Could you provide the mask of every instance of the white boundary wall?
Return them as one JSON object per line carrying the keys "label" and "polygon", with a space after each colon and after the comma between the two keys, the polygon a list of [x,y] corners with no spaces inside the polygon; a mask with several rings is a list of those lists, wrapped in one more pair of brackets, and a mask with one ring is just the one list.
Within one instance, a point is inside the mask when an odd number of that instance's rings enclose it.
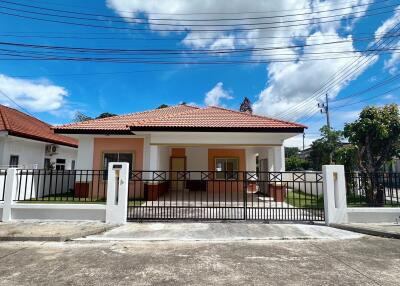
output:
{"label": "white boundary wall", "polygon": [[324,184],[325,220],[327,224],[360,223],[393,223],[400,219],[400,208],[384,207],[361,207],[347,208],[346,190],[344,168],[343,166],[327,165],[329,166],[323,166]]}
{"label": "white boundary wall", "polygon": [[6,186],[4,196],[4,202],[0,202],[0,221],[25,220],[88,220],[101,221],[114,224],[121,224],[126,222],[127,210],[127,199],[129,176],[128,172],[129,168],[127,163],[110,163],[110,169],[108,173],[109,184],[107,190],[107,204],[92,204],[88,203],[76,204],[21,203],[15,202],[15,198],[18,184],[18,169],[14,168],[8,169],[7,173]]}

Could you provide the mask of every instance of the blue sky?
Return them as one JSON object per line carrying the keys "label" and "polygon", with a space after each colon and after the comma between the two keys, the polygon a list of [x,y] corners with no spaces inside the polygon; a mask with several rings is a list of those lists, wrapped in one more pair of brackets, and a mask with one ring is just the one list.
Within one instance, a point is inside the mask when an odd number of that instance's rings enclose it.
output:
{"label": "blue sky", "polygon": [[[93,117],[105,111],[120,114],[155,108],[162,103],[173,105],[182,102],[199,105],[214,104],[236,109],[246,95],[253,102],[255,113],[299,121],[310,127],[307,133],[307,144],[317,137],[318,129],[325,123],[325,117],[317,113],[317,100],[308,100],[315,90],[331,80],[336,72],[356,59],[351,57],[318,61],[302,61],[308,52],[323,52],[342,51],[356,51],[367,49],[378,29],[386,32],[400,21],[395,10],[400,1],[372,1],[368,0],[334,1],[287,0],[283,1],[232,1],[228,7],[220,1],[185,1],[181,0],[159,1],[108,0],[84,2],[76,0],[37,0],[26,3],[21,0],[11,0],[0,5],[0,32],[1,42],[6,42],[53,46],[119,49],[149,49],[212,50],[288,46],[307,43],[313,47],[307,48],[288,48],[285,52],[293,61],[269,63],[270,59],[281,59],[282,55],[262,55],[252,52],[236,57],[212,55],[214,60],[252,60],[252,64],[203,65],[189,64],[169,65],[130,63],[111,63],[64,61],[11,60],[5,55],[0,56],[0,90],[14,100],[2,96],[0,102],[27,111],[44,121],[55,124],[71,122],[75,112],[79,111]],[[330,95],[332,102],[331,122],[334,128],[342,128],[344,123],[355,119],[360,109],[371,104],[399,103],[398,90],[380,95],[399,86],[397,80],[364,94],[335,102],[367,88],[397,74],[398,54],[388,52],[378,56],[351,77],[349,82],[339,82],[326,90]],[[228,28],[223,32],[199,32],[182,19],[207,19],[230,18],[303,14],[312,11],[312,17],[329,16],[341,21],[327,22],[315,20],[307,25],[262,30],[240,31]],[[113,21],[99,21],[75,20],[30,13],[35,12],[61,14],[55,10],[116,16]],[[109,28],[89,27],[23,18],[3,13],[48,19],[59,19],[76,23],[95,23]],[[186,32],[159,31],[160,27],[149,23],[159,23],[156,18],[169,18],[168,23],[184,26]],[[144,26],[128,23],[124,17],[144,17],[151,20]],[[288,19],[308,22],[311,14],[280,18],[283,22]],[[346,42],[339,45],[312,45],[334,41]],[[287,145],[300,145],[301,137],[289,141]],[[393,37],[390,43],[395,49],[399,44],[399,38]],[[15,5],[19,3],[37,6],[45,9]],[[146,27],[147,31],[131,31],[136,27]],[[369,59],[361,52],[359,61]],[[210,22],[210,28],[218,27],[216,22]],[[185,56],[177,55],[180,61],[185,62]],[[12,47],[2,45],[2,49],[17,49]],[[370,38],[361,42],[353,39]],[[257,20],[249,20],[245,23],[252,23]],[[92,18],[109,19],[97,16]],[[62,13],[70,16],[75,14]]]}

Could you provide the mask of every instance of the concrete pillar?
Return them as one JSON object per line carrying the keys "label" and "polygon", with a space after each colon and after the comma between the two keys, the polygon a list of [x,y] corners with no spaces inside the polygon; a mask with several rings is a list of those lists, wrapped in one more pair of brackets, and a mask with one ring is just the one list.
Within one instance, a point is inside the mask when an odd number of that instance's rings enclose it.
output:
{"label": "concrete pillar", "polygon": [[323,165],[323,183],[324,201],[325,217],[325,221],[327,225],[334,224],[347,223],[348,220],[347,215],[346,187],[344,167],[343,165]]}
{"label": "concrete pillar", "polygon": [[16,196],[17,190],[17,174],[18,170],[15,168],[9,168],[7,171],[6,182],[4,192],[4,203],[2,217],[2,221],[4,222],[12,220],[12,206],[14,202],[14,197]]}
{"label": "concrete pillar", "polygon": [[258,151],[256,148],[250,147],[246,147],[245,151],[246,153],[246,166],[245,171],[254,172],[256,171],[256,158]]}
{"label": "concrete pillar", "polygon": [[122,224],[126,223],[127,219],[128,196],[129,176],[129,163],[115,163],[113,162],[108,164],[107,200],[106,205],[106,223],[115,224]]}
{"label": "concrete pillar", "polygon": [[284,146],[277,146],[273,147],[273,171],[278,172],[284,172],[285,170],[285,159]]}

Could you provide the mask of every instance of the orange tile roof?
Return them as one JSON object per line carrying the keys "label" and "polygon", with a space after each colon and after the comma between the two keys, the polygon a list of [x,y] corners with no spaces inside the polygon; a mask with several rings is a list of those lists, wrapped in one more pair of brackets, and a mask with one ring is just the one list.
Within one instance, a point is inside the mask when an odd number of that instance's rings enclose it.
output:
{"label": "orange tile roof", "polygon": [[306,126],[299,124],[270,118],[217,107],[211,107],[201,108],[185,105],[179,105],[166,108],[101,119],[69,124],[55,127],[57,133],[94,133],[107,132],[123,133],[127,134],[131,131],[150,130],[208,130],[215,131],[219,130],[234,131],[286,131],[301,132]]}
{"label": "orange tile roof", "polygon": [[12,108],[7,107],[3,105],[0,105],[0,131],[7,131],[10,135],[46,142],[58,144],[73,147],[78,147],[78,141],[72,138],[66,136],[55,134],[50,125],[38,119]]}

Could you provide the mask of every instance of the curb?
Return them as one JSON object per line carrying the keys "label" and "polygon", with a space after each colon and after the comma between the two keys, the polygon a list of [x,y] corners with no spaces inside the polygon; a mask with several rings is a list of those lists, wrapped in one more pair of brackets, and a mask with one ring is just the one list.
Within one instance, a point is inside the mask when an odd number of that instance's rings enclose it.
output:
{"label": "curb", "polygon": [[62,236],[25,236],[27,237],[22,236],[18,237],[6,236],[0,237],[0,241],[5,242],[9,241],[10,242],[30,242],[28,241],[35,242],[63,242],[68,241],[79,238],[85,237],[91,235],[96,235],[110,230],[116,227],[117,226],[106,226],[93,230],[92,230],[77,232],[68,235]]}
{"label": "curb", "polygon": [[387,238],[400,239],[400,234],[398,233],[388,232],[376,230],[365,228],[347,225],[335,224],[330,224],[331,227],[340,229],[345,230],[351,231],[368,235],[382,237]]}

